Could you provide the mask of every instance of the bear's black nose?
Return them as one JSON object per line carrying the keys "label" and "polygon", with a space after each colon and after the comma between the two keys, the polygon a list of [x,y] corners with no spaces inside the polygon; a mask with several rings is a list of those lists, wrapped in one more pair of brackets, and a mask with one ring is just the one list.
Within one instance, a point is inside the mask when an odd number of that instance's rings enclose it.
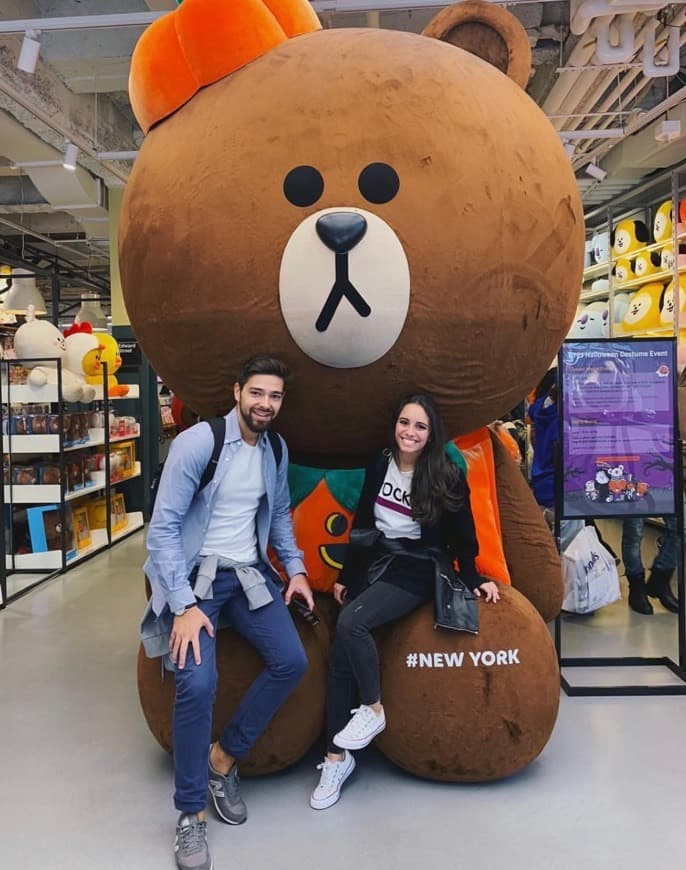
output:
{"label": "bear's black nose", "polygon": [[316,231],[319,237],[326,246],[336,254],[346,253],[353,249],[365,235],[367,227],[366,219],[359,214],[348,212],[337,212],[324,215],[316,221]]}

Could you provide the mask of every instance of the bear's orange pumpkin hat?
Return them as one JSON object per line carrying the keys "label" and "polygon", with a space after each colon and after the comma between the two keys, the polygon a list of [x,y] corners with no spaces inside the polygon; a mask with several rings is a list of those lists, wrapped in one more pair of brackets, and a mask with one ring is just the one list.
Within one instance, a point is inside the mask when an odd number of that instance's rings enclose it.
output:
{"label": "bear's orange pumpkin hat", "polygon": [[[133,53],[129,82],[129,92],[133,111],[146,135],[153,125],[166,118],[191,99],[197,91],[233,72],[291,38],[321,29],[321,25],[308,0],[178,0],[179,8],[155,21],[142,35]],[[525,31],[508,12],[483,0],[468,0],[449,7],[438,14],[423,31],[423,35],[445,41],[483,58],[525,89],[531,66],[531,51]]]}
{"label": "bear's orange pumpkin hat", "polygon": [[132,59],[129,82],[130,99],[135,116],[146,134],[154,124],[166,118],[188,101],[200,89],[226,76],[290,38],[320,29],[321,25],[308,0],[184,0],[177,9],[158,19],[146,29],[137,44]]}

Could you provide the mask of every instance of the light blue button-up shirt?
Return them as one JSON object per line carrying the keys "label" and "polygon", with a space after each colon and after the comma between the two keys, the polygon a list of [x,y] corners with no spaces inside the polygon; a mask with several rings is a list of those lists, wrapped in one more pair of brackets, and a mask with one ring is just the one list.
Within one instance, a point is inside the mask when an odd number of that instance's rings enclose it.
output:
{"label": "light blue button-up shirt", "polygon": [[[173,442],[162,473],[147,539],[148,559],[143,566],[152,588],[152,609],[158,617],[167,604],[172,613],[196,601],[188,576],[197,563],[214,508],[220,483],[241,443],[241,435],[235,408],[227,415],[225,440],[212,481],[198,493],[198,485],[212,454],[214,441],[209,424],[196,425],[179,434]],[[260,557],[269,567],[275,579],[280,583],[279,575],[269,561],[266,546],[272,545],[289,578],[305,571],[302,551],[298,549],[294,536],[290,510],[290,498],[287,479],[288,453],[282,438],[283,455],[278,470],[272,448],[266,435],[262,433],[257,444],[263,451],[263,474],[266,493],[260,500],[256,516],[257,543]]]}

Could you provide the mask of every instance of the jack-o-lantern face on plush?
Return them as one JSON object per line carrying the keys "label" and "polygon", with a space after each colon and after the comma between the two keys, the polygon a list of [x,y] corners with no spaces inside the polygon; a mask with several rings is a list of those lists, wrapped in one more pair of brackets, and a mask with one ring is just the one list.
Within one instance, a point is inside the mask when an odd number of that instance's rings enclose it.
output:
{"label": "jack-o-lantern face on plush", "polygon": [[358,457],[385,438],[391,409],[403,392],[419,388],[437,395],[450,436],[475,429],[513,406],[546,369],[568,328],[576,308],[583,261],[583,218],[574,176],[556,132],[520,86],[481,59],[437,39],[399,32],[347,29],[311,32],[289,40],[205,88],[148,134],[134,168],[123,205],[120,242],[122,281],[131,324],[156,370],[186,403],[206,416],[227,409],[238,363],[256,352],[268,352],[287,360],[296,374],[278,422],[295,458]]}

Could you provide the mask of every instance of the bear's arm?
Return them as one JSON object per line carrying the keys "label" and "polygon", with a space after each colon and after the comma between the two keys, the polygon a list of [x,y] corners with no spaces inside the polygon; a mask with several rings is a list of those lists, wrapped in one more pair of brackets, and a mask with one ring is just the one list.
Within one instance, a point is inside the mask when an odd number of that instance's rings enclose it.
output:
{"label": "bear's arm", "polygon": [[512,459],[498,437],[491,433],[493,448],[498,502],[504,551],[513,586],[533,604],[546,622],[556,617],[560,610],[563,596],[562,567],[553,537],[543,517],[542,510],[538,505],[518,466]]}

